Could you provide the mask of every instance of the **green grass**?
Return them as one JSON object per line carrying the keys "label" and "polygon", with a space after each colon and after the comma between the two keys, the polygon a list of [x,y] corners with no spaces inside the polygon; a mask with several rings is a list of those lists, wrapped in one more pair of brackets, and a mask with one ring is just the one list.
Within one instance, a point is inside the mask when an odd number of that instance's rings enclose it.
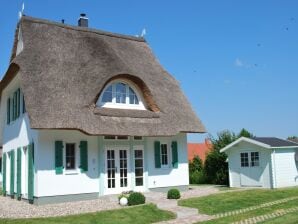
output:
{"label": "green grass", "polygon": [[[255,210],[241,214],[236,215],[218,219],[211,220],[209,221],[199,223],[202,224],[224,224],[239,221],[247,219],[253,217],[268,214],[275,212],[276,210],[285,209],[293,207],[296,207],[298,204],[298,199],[296,200],[295,200],[280,204]],[[282,222],[285,223],[287,222]]]}
{"label": "green grass", "polygon": [[72,223],[81,224],[125,224],[140,223],[144,224],[167,220],[175,218],[175,215],[171,212],[160,210],[155,205],[151,204],[146,204],[148,205],[136,206],[122,209],[105,211],[94,213],[61,217],[49,218],[22,219],[0,219],[0,223],[7,224],[74,224]]}
{"label": "green grass", "polygon": [[199,209],[200,213],[208,214],[211,215],[224,212],[236,210],[264,203],[281,199],[294,196],[298,196],[298,186],[293,188],[287,188],[276,190],[270,190],[254,189],[250,190],[233,192],[233,191],[225,193],[217,194],[212,195],[203,197],[187,199],[178,201],[178,204],[182,206],[190,207]]}
{"label": "green grass", "polygon": [[287,224],[297,224],[298,220],[298,213],[290,213],[288,214],[283,216],[275,219],[273,220],[269,220],[261,223],[266,224],[282,224],[280,223]]}

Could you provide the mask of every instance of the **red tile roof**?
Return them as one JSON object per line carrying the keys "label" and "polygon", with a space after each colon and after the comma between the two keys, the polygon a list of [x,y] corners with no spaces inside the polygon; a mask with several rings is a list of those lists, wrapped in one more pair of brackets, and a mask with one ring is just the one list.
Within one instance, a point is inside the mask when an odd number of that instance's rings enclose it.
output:
{"label": "red tile roof", "polygon": [[202,160],[204,163],[206,156],[207,152],[209,152],[211,150],[212,146],[211,142],[207,140],[203,143],[188,143],[188,160],[192,160],[195,156],[199,156]]}

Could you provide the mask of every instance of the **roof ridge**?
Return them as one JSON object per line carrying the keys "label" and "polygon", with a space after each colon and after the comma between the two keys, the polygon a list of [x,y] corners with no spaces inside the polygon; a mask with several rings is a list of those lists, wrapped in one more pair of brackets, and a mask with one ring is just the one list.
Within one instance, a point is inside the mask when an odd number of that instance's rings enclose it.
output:
{"label": "roof ridge", "polygon": [[70,29],[83,32],[88,32],[106,36],[114,37],[124,39],[141,42],[146,42],[146,40],[142,37],[137,37],[130,35],[115,33],[92,28],[88,27],[81,27],[67,24],[61,23],[55,21],[51,21],[46,19],[42,19],[23,15],[25,16],[22,16],[20,23],[27,20],[32,22],[45,24],[52,25],[67,29]]}

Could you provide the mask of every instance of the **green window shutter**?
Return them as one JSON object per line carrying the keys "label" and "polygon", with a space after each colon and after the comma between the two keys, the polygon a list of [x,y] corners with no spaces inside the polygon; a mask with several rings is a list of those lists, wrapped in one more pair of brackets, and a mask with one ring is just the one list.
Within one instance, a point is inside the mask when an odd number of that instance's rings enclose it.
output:
{"label": "green window shutter", "polygon": [[11,101],[9,97],[7,100],[7,124],[10,124],[11,118],[11,109],[10,111],[11,105]]}
{"label": "green window shutter", "polygon": [[17,119],[20,115],[20,90],[19,88],[16,92],[16,117]]}
{"label": "green window shutter", "polygon": [[6,155],[6,153],[3,153],[3,158],[2,167],[3,165],[2,172],[2,188],[3,194],[5,197],[6,193],[6,174],[7,176],[6,171],[6,158],[7,160]]}
{"label": "green window shutter", "polygon": [[161,168],[160,153],[160,143],[159,141],[155,141],[154,144],[155,160],[155,168]]}
{"label": "green window shutter", "polygon": [[80,166],[81,172],[85,172],[88,171],[88,142],[86,141],[81,141],[80,144]]}
{"label": "green window shutter", "polygon": [[12,117],[13,122],[16,118],[16,92],[14,92],[13,97],[13,101],[12,116]]}
{"label": "green window shutter", "polygon": [[28,197],[29,203],[33,203],[34,197],[34,143],[31,143],[28,147],[27,151],[28,159]]}
{"label": "green window shutter", "polygon": [[22,113],[25,113],[26,111],[25,102],[25,98],[23,93],[22,104]]}
{"label": "green window shutter", "polygon": [[172,164],[173,168],[178,168],[178,145],[176,141],[173,141],[171,147],[172,145]]}
{"label": "green window shutter", "polygon": [[21,166],[21,160],[22,162],[21,158],[22,154],[21,152],[21,148],[18,148],[17,151],[17,197],[20,201],[21,197],[21,169],[22,171]]}
{"label": "green window shutter", "polygon": [[14,150],[11,150],[10,155],[10,193],[11,197],[14,197],[14,190],[15,174],[15,157]]}
{"label": "green window shutter", "polygon": [[55,141],[55,168],[56,174],[62,174],[63,172],[63,143],[62,141]]}

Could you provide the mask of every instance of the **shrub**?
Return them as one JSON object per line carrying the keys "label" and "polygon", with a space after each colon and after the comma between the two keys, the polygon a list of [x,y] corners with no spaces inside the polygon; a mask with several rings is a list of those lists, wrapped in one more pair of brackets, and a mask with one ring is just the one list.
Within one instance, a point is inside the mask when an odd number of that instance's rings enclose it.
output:
{"label": "shrub", "polygon": [[201,171],[195,171],[189,174],[189,178],[190,184],[203,184],[207,183],[207,178],[205,173],[202,169]]}
{"label": "shrub", "polygon": [[138,192],[134,192],[130,194],[128,198],[128,204],[129,206],[134,205],[144,204],[145,202],[145,197],[142,193]]}
{"label": "shrub", "polygon": [[179,190],[177,189],[170,189],[167,193],[167,198],[170,199],[179,199],[181,197],[180,194]]}

